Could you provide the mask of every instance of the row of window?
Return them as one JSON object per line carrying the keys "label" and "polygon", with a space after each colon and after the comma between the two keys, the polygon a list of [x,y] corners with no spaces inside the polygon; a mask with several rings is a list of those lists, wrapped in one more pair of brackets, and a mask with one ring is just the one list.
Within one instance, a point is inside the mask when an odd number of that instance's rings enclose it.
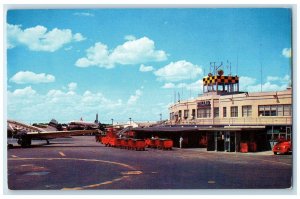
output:
{"label": "row of window", "polygon": [[292,109],[291,105],[261,105],[263,106],[258,106],[258,111],[260,116],[291,116],[292,114]]}
{"label": "row of window", "polygon": [[[291,105],[259,105],[258,108],[258,115],[261,116],[291,116],[292,114],[292,109]],[[238,117],[239,115],[238,110],[238,106],[231,106],[230,109],[229,115],[227,115],[227,107],[223,107],[223,117]],[[211,108],[198,108],[197,111],[197,118],[210,118],[211,116]],[[242,106],[242,117],[251,117],[252,115],[252,106],[250,105],[245,105],[247,106]],[[213,111],[213,117],[218,118],[219,116],[219,109],[217,106]],[[183,115],[185,119],[189,118],[189,110],[184,110]],[[170,113],[170,119],[175,119],[175,117],[174,113]],[[192,109],[192,118],[195,118],[195,109]],[[178,117],[180,118],[182,117],[182,113],[181,109],[178,113]]]}

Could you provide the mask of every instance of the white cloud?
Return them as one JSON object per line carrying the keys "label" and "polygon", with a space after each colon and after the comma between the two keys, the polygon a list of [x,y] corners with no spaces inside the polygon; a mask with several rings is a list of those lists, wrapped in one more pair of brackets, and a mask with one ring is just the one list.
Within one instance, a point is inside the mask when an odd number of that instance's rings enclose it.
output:
{"label": "white cloud", "polygon": [[[268,91],[276,91],[285,90],[287,87],[287,85],[281,85],[273,84],[269,82],[267,82],[262,85],[262,90],[263,92]],[[255,85],[250,85],[247,87],[247,91],[252,92],[260,92],[261,90],[261,85],[259,84]]]}
{"label": "white cloud", "polygon": [[247,91],[249,85],[253,85],[256,84],[256,79],[251,77],[243,76],[242,75],[239,79],[239,90],[243,91]]}
{"label": "white cloud", "polygon": [[35,51],[44,51],[53,52],[59,49],[68,43],[81,41],[85,39],[79,32],[73,35],[71,29],[61,29],[55,28],[49,31],[48,31],[46,27],[40,25],[22,30],[20,25],[15,25],[7,24],[7,45],[9,49],[13,48],[16,46],[21,44],[27,46],[30,50]]}
{"label": "white cloud", "polygon": [[149,72],[154,70],[153,66],[146,66],[143,64],[141,64],[139,70],[139,71],[144,72]]}
{"label": "white cloud", "polygon": [[198,93],[202,92],[203,83],[202,79],[200,79],[192,83],[181,83],[177,84],[171,83],[166,83],[161,87],[166,89],[179,88],[177,89],[182,88],[183,88],[187,90],[193,91],[194,92],[198,92]]}
{"label": "white cloud", "polygon": [[270,82],[275,82],[283,84],[287,84],[291,82],[291,79],[289,75],[285,75],[284,77],[272,76],[267,76],[267,81]]}
{"label": "white cloud", "polygon": [[202,79],[201,79],[197,80],[197,81],[187,85],[187,89],[193,91],[197,91],[198,93],[202,93],[203,87],[203,83]]}
{"label": "white cloud", "polygon": [[174,88],[177,86],[173,83],[166,83],[162,86],[162,88],[171,89],[169,88]]}
{"label": "white cloud", "polygon": [[73,91],[77,89],[77,83],[73,82],[72,82],[68,84],[68,87],[69,91]]}
{"label": "white cloud", "polygon": [[11,77],[9,81],[18,84],[26,84],[31,83],[35,84],[42,83],[48,83],[53,82],[55,81],[55,77],[52,75],[43,73],[37,74],[33,72],[29,71],[20,71],[17,73],[12,77]]}
{"label": "white cloud", "polygon": [[81,16],[90,17],[94,17],[94,14],[87,12],[77,12],[73,14],[76,16]]}
{"label": "white cloud", "polygon": [[33,87],[29,86],[27,87],[26,87],[22,89],[17,89],[13,92],[12,93],[13,96],[17,97],[32,96],[36,94],[36,91],[31,88]]}
{"label": "white cloud", "polygon": [[[116,98],[118,99],[109,98],[101,92],[87,90],[79,93],[77,90],[52,89],[44,93],[36,91],[29,86],[22,89],[17,89],[13,91],[7,91],[8,114],[8,118],[30,122],[47,122],[54,118],[61,122],[67,122],[82,117],[88,121],[94,121],[95,113],[99,112],[100,122],[106,122],[113,118],[117,121],[123,118],[133,117],[138,121],[138,116],[148,118],[142,114],[145,109],[141,108],[145,105],[137,103],[143,93],[143,88],[136,89],[134,93],[126,99]],[[68,88],[73,84],[69,84],[64,87]]]}
{"label": "white cloud", "polygon": [[155,61],[163,61],[167,59],[167,55],[164,51],[160,50],[155,50],[155,46],[153,41],[146,37],[144,37],[139,39],[127,41],[121,45],[117,46],[114,50],[109,50],[108,47],[100,42],[95,43],[95,45],[91,47],[86,50],[86,57],[81,58],[76,61],[75,65],[79,67],[84,67],[95,66],[107,68],[113,68],[116,64],[127,65],[137,64],[146,62]]}
{"label": "white cloud", "polygon": [[280,77],[274,76],[267,76],[267,81],[279,81],[280,79]]}
{"label": "white cloud", "polygon": [[132,35],[126,35],[124,38],[124,39],[129,41],[136,40],[136,37]]}
{"label": "white cloud", "polygon": [[85,40],[87,38],[83,37],[80,33],[76,33],[73,35],[73,39],[77,42]]}
{"label": "white cloud", "polygon": [[198,78],[197,77],[202,74],[202,68],[198,66],[184,60],[180,60],[182,61],[172,62],[162,68],[161,68],[154,72],[154,73],[158,78],[159,80],[175,82],[185,80]]}
{"label": "white cloud", "polygon": [[55,117],[59,122],[66,122],[73,120],[82,116],[84,118],[94,118],[94,114],[98,112],[100,113],[100,115],[110,111],[116,112],[120,110],[121,107],[124,107],[123,103],[121,99],[114,100],[106,98],[101,92],[96,92],[86,91],[82,94],[76,92],[71,90],[65,91],[57,89],[51,89],[45,94],[37,92],[30,87],[27,87],[23,89],[17,89],[13,91],[7,91],[8,101],[8,117],[14,119],[29,120],[37,122],[46,122]]}
{"label": "white cloud", "polygon": [[263,92],[268,91],[278,91],[285,90],[289,85],[291,80],[288,74],[283,77],[269,76],[266,78],[266,82],[261,85],[255,78],[247,77],[240,77],[239,81],[240,83],[240,89],[241,91],[254,92],[260,92],[261,90],[261,88]]}
{"label": "white cloud", "polygon": [[140,97],[141,97],[142,93],[143,92],[139,89],[138,88],[135,92],[135,95],[131,95],[129,99],[128,100],[128,104],[130,105],[135,104]]}
{"label": "white cloud", "polygon": [[114,67],[112,63],[110,63],[109,56],[109,52],[108,47],[100,42],[96,43],[95,44],[95,45],[91,47],[86,50],[87,56],[88,57],[81,58],[76,61],[75,65],[79,67],[100,66],[99,67],[111,68]]}
{"label": "white cloud", "polygon": [[116,47],[112,53],[111,56],[112,61],[116,62],[117,63],[126,65],[127,64],[135,64],[143,62],[152,61],[162,61],[166,60],[167,56],[165,52],[160,50],[155,50],[155,46],[153,41],[146,37],[144,37],[139,39],[125,42],[125,43]]}
{"label": "white cloud", "polygon": [[287,58],[290,58],[291,56],[291,48],[284,48],[282,51],[282,55]]}

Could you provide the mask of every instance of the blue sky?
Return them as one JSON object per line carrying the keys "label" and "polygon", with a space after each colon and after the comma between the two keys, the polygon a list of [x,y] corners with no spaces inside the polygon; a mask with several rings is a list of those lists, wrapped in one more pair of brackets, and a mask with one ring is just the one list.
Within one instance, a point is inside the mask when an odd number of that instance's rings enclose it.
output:
{"label": "blue sky", "polygon": [[164,119],[168,118],[168,107],[174,100],[174,92],[180,93],[182,99],[195,98],[202,90],[202,79],[209,71],[210,62],[223,62],[225,74],[229,73],[227,61],[231,62],[232,74],[239,73],[241,90],[252,92],[260,92],[260,70],[261,64],[263,69],[263,91],[271,91],[284,90],[290,82],[291,32],[291,9],[207,9],[128,9],[18,10],[9,10],[7,14],[7,105],[8,118],[29,122],[45,122],[55,117],[59,122],[66,122],[83,117],[84,120],[93,121],[97,111],[102,122],[110,122],[112,117],[117,122],[127,121],[129,117],[136,121],[157,121],[161,112]]}

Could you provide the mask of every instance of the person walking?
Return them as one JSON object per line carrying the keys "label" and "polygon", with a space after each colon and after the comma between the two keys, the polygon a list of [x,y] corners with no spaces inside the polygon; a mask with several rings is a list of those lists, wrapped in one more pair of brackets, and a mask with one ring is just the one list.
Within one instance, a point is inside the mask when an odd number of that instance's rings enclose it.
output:
{"label": "person walking", "polygon": [[179,140],[179,143],[181,149],[182,147],[183,140],[182,135]]}

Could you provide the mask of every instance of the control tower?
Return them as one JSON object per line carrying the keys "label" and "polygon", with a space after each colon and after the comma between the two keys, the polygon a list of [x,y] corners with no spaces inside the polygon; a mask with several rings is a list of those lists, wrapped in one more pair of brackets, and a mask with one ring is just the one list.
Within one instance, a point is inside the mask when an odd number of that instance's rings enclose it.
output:
{"label": "control tower", "polygon": [[239,78],[238,76],[234,76],[228,75],[229,76],[224,76],[224,71],[220,69],[221,70],[217,70],[217,68],[214,68],[214,74],[210,73],[209,72],[208,76],[203,78],[203,93],[209,94],[207,93],[212,93],[220,95],[224,95],[229,94],[239,93]]}

